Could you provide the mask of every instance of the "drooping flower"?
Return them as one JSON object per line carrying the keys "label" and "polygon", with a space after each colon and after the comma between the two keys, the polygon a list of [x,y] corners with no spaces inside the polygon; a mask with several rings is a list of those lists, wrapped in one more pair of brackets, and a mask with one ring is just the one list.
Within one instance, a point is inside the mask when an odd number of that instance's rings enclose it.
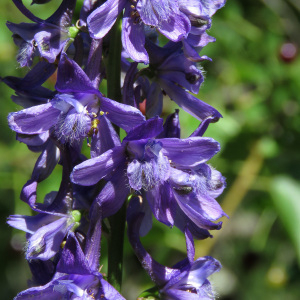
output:
{"label": "drooping flower", "polygon": [[44,58],[51,63],[53,63],[71,36],[70,36],[68,28],[71,24],[72,15],[75,8],[76,0],[64,0],[55,13],[46,20],[43,20],[35,16],[23,5],[21,1],[14,0],[15,5],[20,9],[20,11],[34,23],[22,23],[18,24],[7,22],[7,26],[13,33],[13,37],[16,44],[20,47],[17,59],[21,67],[27,66],[31,66],[34,57],[39,56]]}
{"label": "drooping flower", "polygon": [[[15,300],[35,299],[39,300],[54,299],[58,300],[69,299],[77,300],[81,299],[86,300],[114,300],[125,300],[109,283],[104,280],[102,276],[98,271],[98,267],[101,231],[101,215],[98,208],[92,214],[97,215],[98,220],[94,220],[93,224],[94,228],[90,232],[87,237],[88,239],[88,243],[83,251],[79,242],[73,233],[69,233],[67,240],[56,267],[56,272],[50,282],[40,286],[30,288],[18,294],[15,298]],[[97,238],[95,243],[91,243],[90,238]]]}
{"label": "drooping flower", "polygon": [[[201,83],[204,81],[202,72],[195,63],[188,59],[181,48],[181,43],[169,43],[163,47],[159,47],[150,41],[146,41],[146,48],[149,52],[150,62],[148,67],[136,72],[135,78],[148,78],[152,81],[150,85],[144,85],[144,92],[146,99],[146,116],[151,117],[162,114],[163,102],[163,95],[167,95],[183,109],[187,112],[201,121],[213,116],[216,121],[223,116],[214,108],[189,93],[190,92],[198,94]],[[126,84],[125,89],[130,91],[130,86]],[[127,97],[132,96],[127,91]],[[137,96],[136,102],[141,101]],[[131,101],[126,99],[129,103]],[[133,72],[132,67],[131,72]]]}
{"label": "drooping flower", "polygon": [[[70,211],[65,214],[59,211],[53,212],[48,212],[40,213],[34,216],[30,216],[14,215],[10,216],[7,222],[10,226],[26,232],[28,241],[26,248],[26,259],[29,260],[33,259],[48,260],[58,253],[59,250],[64,239],[70,230],[74,230],[79,225],[80,217],[79,211]],[[64,200],[60,199],[57,203],[64,201],[68,201],[68,199]]]}
{"label": "drooping flower", "polygon": [[[141,226],[144,216],[144,214],[140,212],[140,204],[138,198],[133,198],[130,202],[127,215],[128,231],[129,240],[136,255],[140,261],[143,267],[150,276],[152,281],[156,284],[156,288],[148,290],[144,295],[151,296],[155,299],[171,300],[192,299],[210,300],[215,298],[211,285],[207,278],[207,277],[221,269],[221,264],[215,259],[209,256],[202,257],[194,261],[195,251],[192,235],[186,227],[185,232],[187,251],[187,258],[181,261],[171,268],[163,266],[153,259],[143,246],[140,240],[140,232]],[[143,292],[139,297],[143,298]]]}

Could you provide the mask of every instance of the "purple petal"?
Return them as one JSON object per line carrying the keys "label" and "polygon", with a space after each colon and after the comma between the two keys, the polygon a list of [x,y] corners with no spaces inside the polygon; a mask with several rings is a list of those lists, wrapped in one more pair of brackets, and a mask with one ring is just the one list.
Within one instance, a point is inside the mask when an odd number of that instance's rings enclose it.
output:
{"label": "purple petal", "polygon": [[205,300],[210,300],[213,298],[199,298],[199,295],[192,293],[189,291],[185,291],[177,289],[173,289],[171,288],[164,291],[163,292],[164,297],[167,297],[164,299],[181,300],[200,300],[198,299]]}
{"label": "purple petal", "polygon": [[160,134],[160,133],[163,129],[163,119],[160,118],[156,116],[156,117],[150,119],[141,124],[130,131],[128,133],[126,137],[124,138],[123,143],[133,140],[138,140],[152,138]]}
{"label": "purple petal", "polygon": [[180,13],[172,15],[168,20],[162,20],[158,28],[158,30],[170,40],[176,42],[180,41],[181,40],[186,37],[189,32],[191,28],[191,24],[189,18],[183,14]]}
{"label": "purple petal", "polygon": [[87,75],[93,84],[93,85],[97,90],[99,85],[99,84],[102,79],[101,76],[101,68],[103,63],[102,58],[102,40],[98,40],[92,39],[87,63],[86,64],[85,71]]}
{"label": "purple petal", "polygon": [[[202,208],[202,203],[198,200],[196,195],[192,192],[188,194],[180,195],[179,193],[175,192],[174,191],[174,196],[179,206],[182,210],[187,216],[190,219],[199,227],[207,230],[220,229],[222,224],[222,222],[216,223],[211,222],[209,217]],[[219,212],[221,217],[223,215],[221,211]]]}
{"label": "purple petal", "polygon": [[31,208],[35,207],[37,195],[36,196],[37,188],[37,181],[33,180],[30,179],[23,187],[21,192],[20,199],[28,204]]}
{"label": "purple petal", "polygon": [[176,202],[174,203],[172,195],[172,192],[167,184],[163,184],[165,185],[158,185],[156,186],[152,189],[146,192],[146,196],[151,208],[154,215],[157,220],[167,225],[168,226],[173,226],[174,224],[174,217],[176,214]]}
{"label": "purple petal", "polygon": [[191,284],[193,286],[197,288],[200,288],[205,282],[207,278],[208,277],[212,274],[219,271],[222,267],[219,261],[210,256],[206,256],[204,257],[198,258],[193,264],[186,280],[187,284]]}
{"label": "purple petal", "polygon": [[52,141],[49,141],[46,146],[44,150],[39,157],[36,163],[33,171],[32,178],[40,182],[44,180],[50,175],[57,164],[60,158],[60,151]]}
{"label": "purple petal", "polygon": [[102,217],[102,213],[101,206],[96,202],[98,201],[94,201],[90,211],[90,221],[89,228],[87,234],[85,247],[84,252],[86,258],[90,268],[93,271],[98,271],[99,267],[100,250],[101,242],[101,231]]}
{"label": "purple petal", "polygon": [[186,14],[190,14],[194,16],[203,17],[210,17],[219,9],[224,6],[226,1],[224,0],[214,0],[208,1],[200,0],[180,0],[179,2],[180,8],[180,10],[184,11]]}
{"label": "purple petal", "polygon": [[55,266],[54,262],[50,260],[46,261],[36,260],[32,260],[28,262],[32,276],[32,280],[30,281],[30,285],[35,286],[39,286],[47,284],[52,278],[55,272]]}
{"label": "purple petal", "polygon": [[163,139],[159,139],[163,146],[162,153],[167,156],[169,160],[181,166],[193,167],[205,162],[211,158],[220,150],[220,146],[218,142],[211,138],[195,137],[191,138],[183,139],[169,138]]}
{"label": "purple petal", "polygon": [[64,31],[60,29],[60,28],[53,25],[48,25],[47,27],[43,28],[38,32],[35,34],[34,39],[37,45],[37,47],[39,51],[40,56],[46,59],[50,63],[54,63],[57,57],[63,48],[65,44],[69,38],[68,33],[68,31]]}
{"label": "purple petal", "polygon": [[139,233],[140,236],[143,237],[147,235],[151,229],[152,227],[152,211],[149,205],[149,203],[146,199],[146,196],[144,191],[142,191],[142,195],[136,196],[133,197],[139,198],[133,201],[130,201],[127,211],[127,218],[130,219],[136,214],[139,212],[144,215],[143,219],[142,219],[140,228]]}
{"label": "purple petal", "polygon": [[149,64],[149,57],[147,52],[145,49],[145,41],[144,24],[140,23],[135,24],[133,19],[130,15],[132,10],[127,6],[123,19],[122,24],[122,42],[123,46],[131,59],[137,62],[142,62],[145,64]]}
{"label": "purple petal", "polygon": [[134,127],[139,125],[145,121],[145,117],[143,115],[138,109],[125,104],[119,103],[117,102],[104,97],[103,96],[100,100],[101,104],[101,110],[108,113],[106,117],[113,123],[115,124],[126,131],[130,130]]}
{"label": "purple petal", "polygon": [[52,281],[47,284],[43,286],[33,287],[19,293],[14,299],[15,300],[42,300],[61,300],[63,296],[61,293],[53,289],[53,283]]}
{"label": "purple petal", "polygon": [[159,21],[158,16],[160,16],[161,15],[156,13],[156,9],[160,11],[162,15],[163,14],[164,14],[167,9],[168,11],[168,8],[165,1],[149,0],[145,0],[141,1],[138,1],[136,8],[143,22],[148,25],[156,27],[158,25]]}
{"label": "purple petal", "polygon": [[179,228],[182,232],[184,232],[188,229],[192,234],[194,238],[202,240],[203,239],[205,239],[209,237],[212,238],[212,236],[207,229],[200,228],[193,222],[189,218],[179,207],[177,210],[177,211],[174,225]]}
{"label": "purple petal", "polygon": [[36,147],[38,152],[40,151],[41,145],[43,148],[44,143],[48,140],[49,136],[49,131],[47,131],[43,133],[38,135],[25,135],[17,134],[17,136],[16,138],[18,141],[23,143],[30,147]]}
{"label": "purple petal", "polygon": [[223,116],[215,109],[211,106],[207,104],[185,91],[181,88],[176,85],[171,83],[171,82],[161,78],[159,82],[162,88],[169,96],[173,100],[182,108],[187,112],[199,120],[203,120],[209,117],[217,117],[219,118]]}
{"label": "purple petal", "polygon": [[91,158],[93,158],[102,154],[108,150],[113,148],[117,146],[121,146],[120,138],[119,137],[115,131],[112,125],[105,115],[99,117],[100,122],[98,125],[98,131],[97,136],[93,135],[91,145]]}
{"label": "purple petal", "polygon": [[180,52],[176,52],[165,60],[164,64],[160,68],[159,74],[159,78],[168,81],[175,83],[179,83],[183,87],[187,89],[193,93],[198,94],[200,86],[204,79],[202,74],[200,70]]}
{"label": "purple petal", "polygon": [[161,90],[160,86],[157,82],[153,82],[150,87],[147,93],[146,100],[146,111],[147,117],[152,117],[161,115],[163,107],[163,94]]}
{"label": "purple petal", "polygon": [[79,65],[74,61],[68,58],[66,54],[63,53],[61,57],[60,62],[58,67],[57,80],[55,88],[62,93],[70,93],[74,92],[83,93],[81,92],[93,94],[100,95],[100,92],[95,88],[93,84],[89,78]]}
{"label": "purple petal", "polygon": [[104,218],[108,217],[114,214],[120,209],[127,197],[130,191],[126,174],[127,173],[123,170],[127,167],[122,163],[117,169],[111,179],[106,184],[99,194],[96,199],[97,203],[101,205],[103,217]]}
{"label": "purple petal", "polygon": [[28,233],[33,234],[42,226],[45,224],[49,224],[57,219],[57,217],[50,214],[39,214],[35,216],[12,215],[8,218],[7,222],[9,225],[17,229],[24,231]]}
{"label": "purple petal", "polygon": [[196,130],[190,135],[190,137],[194,137],[199,136],[197,137],[202,137],[207,129],[209,124],[217,122],[220,119],[217,117],[208,117],[208,118],[203,120]]}
{"label": "purple petal", "polygon": [[146,251],[141,243],[139,234],[143,218],[143,214],[141,214],[140,206],[138,197],[133,197],[129,205],[129,209],[131,210],[131,213],[127,215],[128,233],[128,237],[131,245],[135,252],[135,253],[145,269],[155,283],[160,286],[165,285],[166,283],[174,274],[173,270],[169,268],[165,267],[154,260],[147,251]]}
{"label": "purple petal", "polygon": [[38,105],[30,108],[19,111],[20,112],[10,113],[8,116],[8,122],[11,129],[19,133],[26,134],[39,134],[44,132],[48,130],[55,124],[56,120],[60,113],[60,111],[54,108],[50,102],[46,104]]}
{"label": "purple petal", "polygon": [[108,32],[116,21],[117,17],[123,10],[128,0],[108,0],[88,16],[87,21],[91,37],[97,39],[103,38]]}
{"label": "purple petal", "polygon": [[75,233],[70,232],[67,239],[66,243],[60,257],[60,259],[57,265],[57,272],[65,273],[70,274],[79,274],[83,275],[90,274],[91,272],[89,265],[78,241],[74,234]]}
{"label": "purple petal", "polygon": [[100,279],[101,286],[105,296],[105,299],[123,300],[125,300],[125,298],[119,294],[115,288],[106,281],[104,279]]}
{"label": "purple petal", "polygon": [[101,179],[107,175],[121,164],[125,159],[124,147],[120,146],[107,151],[100,156],[86,161],[74,167],[71,177],[72,182],[82,185],[90,186],[97,183]]}
{"label": "purple petal", "polygon": [[185,233],[186,242],[187,252],[188,259],[191,265],[194,261],[195,253],[195,249],[194,244],[193,237],[191,233],[188,228],[186,228]]}
{"label": "purple petal", "polygon": [[29,242],[28,247],[26,253],[26,259],[36,259],[47,260],[53,257],[59,250],[62,242],[67,233],[74,224],[69,217],[61,217],[61,218],[40,228],[29,238]]}
{"label": "purple petal", "polygon": [[169,115],[166,120],[163,126],[163,132],[156,137],[158,138],[180,138],[180,130],[179,115],[179,111],[177,108],[174,113]]}
{"label": "purple petal", "polygon": [[124,80],[122,98],[122,102],[125,104],[130,105],[134,107],[137,107],[135,96],[134,86],[135,76],[137,72],[137,67],[138,63],[136,62],[132,62],[129,67],[126,71],[126,75]]}

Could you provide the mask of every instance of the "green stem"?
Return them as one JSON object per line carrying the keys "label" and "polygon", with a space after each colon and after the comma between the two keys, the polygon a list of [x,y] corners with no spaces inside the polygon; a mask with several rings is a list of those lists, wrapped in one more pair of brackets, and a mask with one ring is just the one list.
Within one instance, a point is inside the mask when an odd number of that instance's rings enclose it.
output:
{"label": "green stem", "polygon": [[[122,278],[123,256],[123,249],[126,214],[126,201],[121,209],[114,215],[109,218],[110,228],[110,233],[108,241],[108,281],[119,291],[121,290]],[[121,23],[122,18],[120,15],[110,33],[110,46],[108,56],[106,63],[107,89],[108,98],[120,102],[122,98],[120,85],[121,71],[121,51],[122,47],[121,40]],[[119,128],[116,128],[116,129],[119,134]]]}
{"label": "green stem", "polygon": [[122,208],[114,215],[109,218],[110,226],[111,224],[110,237],[108,243],[108,280],[119,292],[121,289],[122,280],[123,258],[123,251],[124,237],[126,214],[126,202],[124,202]]}
{"label": "green stem", "polygon": [[[107,90],[108,98],[112,99],[118,102],[121,102],[122,98],[120,85],[121,75],[121,52],[122,48],[121,37],[121,33],[122,15],[120,15],[112,28],[110,32],[110,45],[108,57],[106,61]],[[120,132],[119,128],[115,127],[118,134]]]}

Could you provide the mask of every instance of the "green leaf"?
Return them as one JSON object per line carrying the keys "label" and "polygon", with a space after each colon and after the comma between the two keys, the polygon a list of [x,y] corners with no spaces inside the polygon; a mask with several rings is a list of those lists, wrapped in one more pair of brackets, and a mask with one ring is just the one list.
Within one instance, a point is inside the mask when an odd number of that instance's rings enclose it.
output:
{"label": "green leaf", "polygon": [[271,183],[271,195],[273,200],[279,216],[289,235],[295,247],[296,252],[298,259],[298,263],[300,266],[300,236],[299,232],[300,224],[300,183],[286,176],[278,176],[273,179]]}

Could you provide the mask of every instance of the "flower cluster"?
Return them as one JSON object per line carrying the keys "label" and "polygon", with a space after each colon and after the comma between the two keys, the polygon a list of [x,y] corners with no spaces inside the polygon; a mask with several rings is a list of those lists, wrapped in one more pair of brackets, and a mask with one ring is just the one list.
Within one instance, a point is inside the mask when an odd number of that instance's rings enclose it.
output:
{"label": "flower cluster", "polygon": [[[226,215],[216,200],[225,187],[225,178],[207,162],[221,149],[219,143],[212,138],[203,136],[210,123],[217,122],[222,116],[216,109],[191,94],[197,94],[204,79],[198,62],[211,59],[198,53],[203,47],[215,39],[205,32],[211,27],[211,19],[215,12],[225,4],[225,0],[84,0],[79,16],[75,12],[76,0],[64,0],[54,13],[46,20],[38,18],[19,0],[12,0],[16,6],[32,22],[17,24],[8,22],[7,26],[12,33],[15,44],[20,48],[16,59],[21,67],[32,67],[24,78],[8,76],[0,79],[14,90],[13,101],[24,109],[8,114],[9,127],[17,133],[17,140],[27,145],[29,150],[41,153],[33,169],[31,177],[22,189],[21,198],[35,212],[33,216],[13,215],[8,218],[8,225],[26,232],[26,255],[32,274],[31,287],[17,295],[15,299],[124,299],[120,292],[120,271],[108,265],[108,277],[100,271],[100,245],[103,231],[110,241],[108,263],[121,264],[115,253],[119,251],[116,241],[123,241],[123,230],[127,221],[128,237],[133,250],[156,286],[140,295],[142,299],[214,299],[214,292],[207,277],[222,267],[212,256],[195,259],[194,239],[211,238],[210,230],[220,230],[222,223],[219,219]],[[187,257],[171,268],[159,264],[143,247],[140,238],[151,230],[153,218],[168,226],[179,228],[186,237]],[[161,118],[164,98],[169,98],[184,110],[200,121],[198,128],[187,138],[180,138],[179,109],[165,119]],[[39,201],[38,184],[47,179],[57,165],[62,165],[62,180],[58,191],[49,191],[43,202]],[[52,91],[43,86],[52,75],[57,81]],[[120,128],[127,134],[121,141],[119,134]],[[49,2],[35,0],[32,4],[43,4]],[[107,96],[102,91],[107,81]]]}

